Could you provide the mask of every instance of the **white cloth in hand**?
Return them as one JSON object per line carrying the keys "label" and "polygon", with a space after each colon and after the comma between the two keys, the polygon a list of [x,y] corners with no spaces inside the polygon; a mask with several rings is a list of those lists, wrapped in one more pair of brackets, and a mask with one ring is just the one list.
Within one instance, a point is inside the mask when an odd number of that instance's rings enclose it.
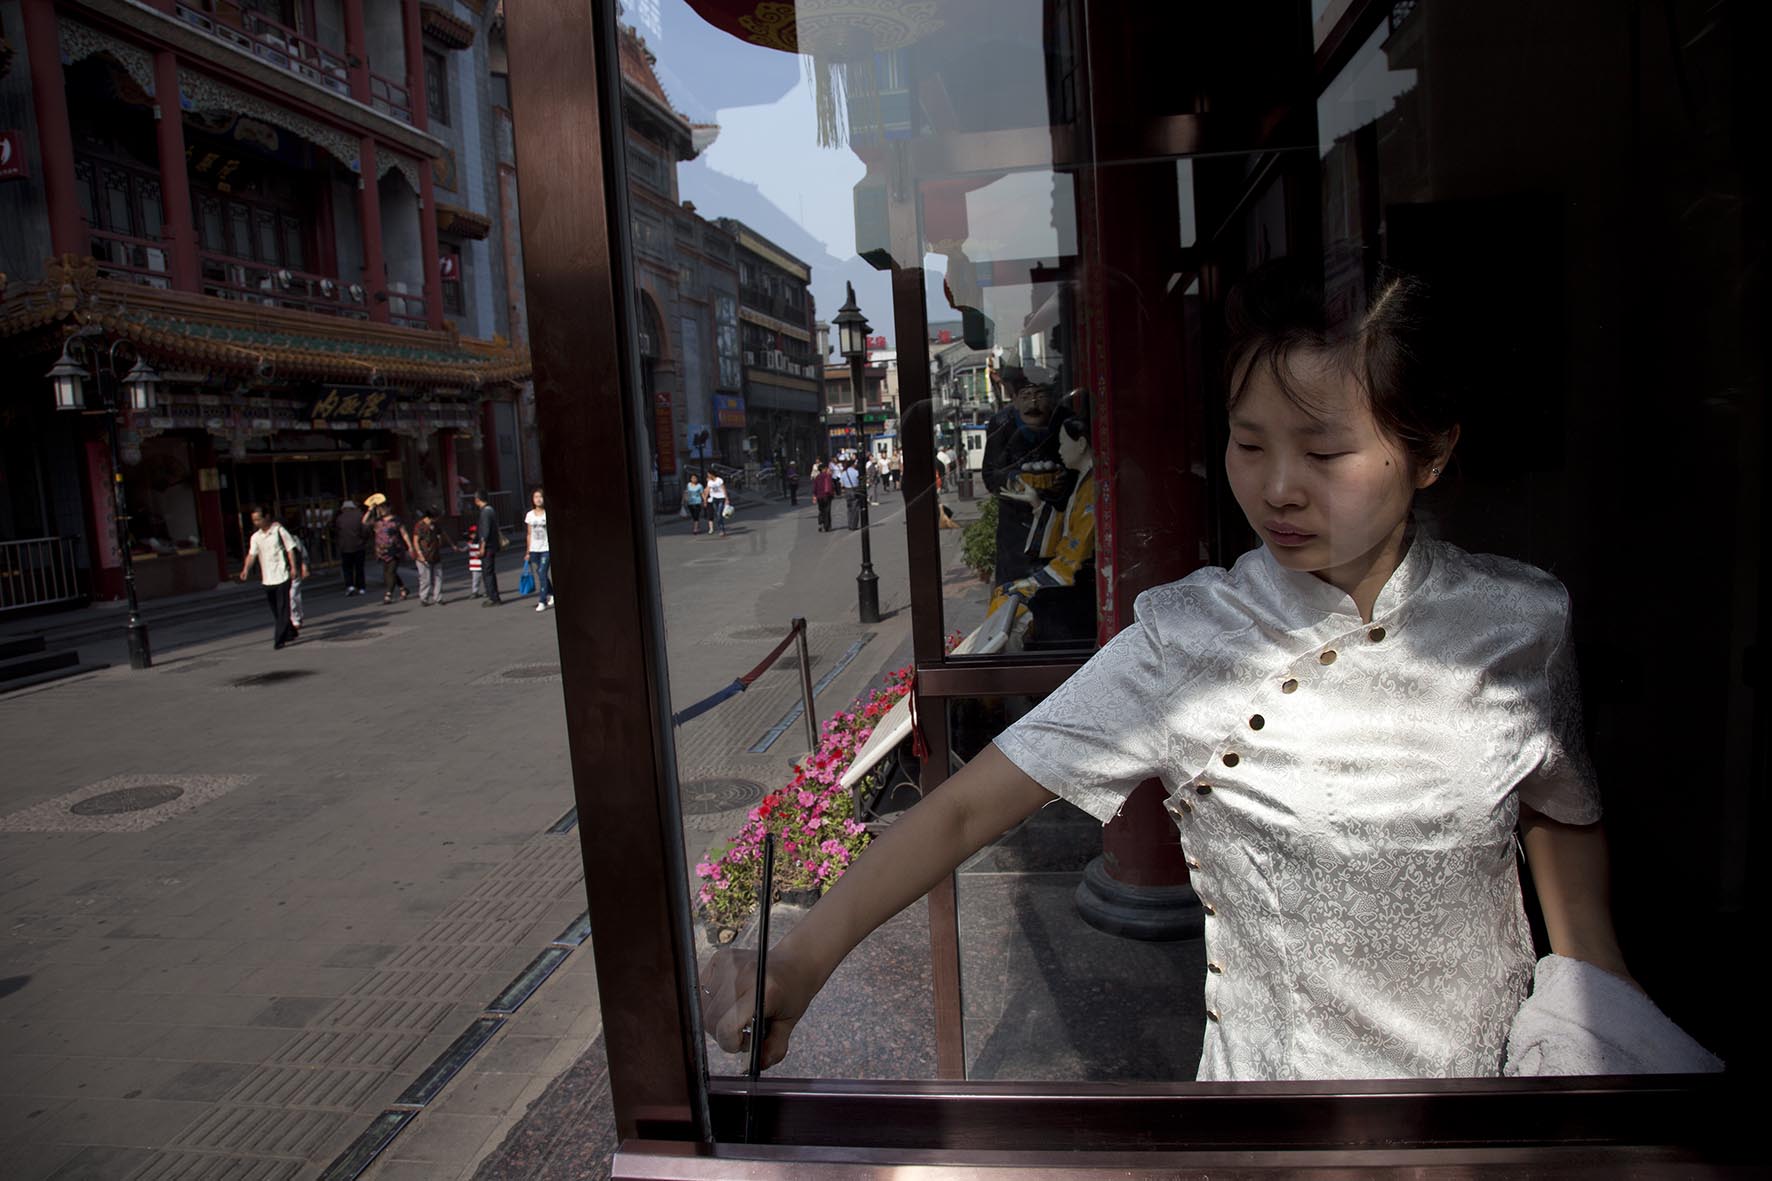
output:
{"label": "white cloth in hand", "polygon": [[1648,996],[1617,975],[1578,959],[1550,954],[1537,962],[1533,992],[1520,1008],[1509,1036],[1504,1074],[1508,1076],[1704,1073],[1722,1071],[1725,1064],[1667,1018]]}

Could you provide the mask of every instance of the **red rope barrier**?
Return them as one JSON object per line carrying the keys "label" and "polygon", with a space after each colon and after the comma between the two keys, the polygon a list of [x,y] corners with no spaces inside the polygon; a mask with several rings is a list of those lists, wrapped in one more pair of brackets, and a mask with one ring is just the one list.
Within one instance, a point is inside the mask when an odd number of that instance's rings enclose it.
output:
{"label": "red rope barrier", "polygon": [[776,662],[798,635],[804,623],[796,623],[782,641],[775,649],[748,673],[737,679],[747,687],[753,683]]}

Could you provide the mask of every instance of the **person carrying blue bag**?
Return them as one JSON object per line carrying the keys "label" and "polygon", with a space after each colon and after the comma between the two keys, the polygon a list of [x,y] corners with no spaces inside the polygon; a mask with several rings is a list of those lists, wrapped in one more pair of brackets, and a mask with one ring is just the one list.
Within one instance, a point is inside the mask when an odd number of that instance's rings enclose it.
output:
{"label": "person carrying blue bag", "polygon": [[525,517],[527,541],[524,573],[519,585],[519,595],[525,595],[534,590],[538,595],[537,613],[544,611],[554,603],[550,574],[550,550],[543,488],[537,486],[532,493],[532,508]]}

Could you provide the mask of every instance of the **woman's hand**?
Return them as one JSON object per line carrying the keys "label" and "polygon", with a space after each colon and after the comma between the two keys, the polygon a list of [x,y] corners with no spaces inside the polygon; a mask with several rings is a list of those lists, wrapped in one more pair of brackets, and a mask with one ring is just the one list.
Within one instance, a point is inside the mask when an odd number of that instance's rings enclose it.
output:
{"label": "woman's hand", "polygon": [[[749,1025],[753,1019],[757,953],[753,950],[721,949],[708,958],[700,968],[698,984],[704,1028],[728,1054],[749,1051]],[[771,949],[767,970],[764,1013],[766,1030],[761,1061],[764,1070],[785,1059],[792,1031],[816,993],[818,984],[807,978],[779,944]]]}

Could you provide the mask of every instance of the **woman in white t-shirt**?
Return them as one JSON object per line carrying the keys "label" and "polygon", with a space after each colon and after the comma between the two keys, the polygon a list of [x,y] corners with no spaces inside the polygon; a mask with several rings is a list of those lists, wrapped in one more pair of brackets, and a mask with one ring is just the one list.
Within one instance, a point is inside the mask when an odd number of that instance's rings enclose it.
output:
{"label": "woman in white t-shirt", "polygon": [[537,486],[532,493],[532,509],[525,515],[527,561],[533,572],[538,598],[536,612],[545,611],[553,602],[550,574],[550,549],[543,489]]}
{"label": "woman in white t-shirt", "polygon": [[727,532],[725,517],[725,510],[727,506],[727,492],[725,482],[717,473],[709,473],[706,484],[706,496],[709,504],[710,522],[709,535],[713,535],[713,527],[717,523],[720,535],[725,536]]}

